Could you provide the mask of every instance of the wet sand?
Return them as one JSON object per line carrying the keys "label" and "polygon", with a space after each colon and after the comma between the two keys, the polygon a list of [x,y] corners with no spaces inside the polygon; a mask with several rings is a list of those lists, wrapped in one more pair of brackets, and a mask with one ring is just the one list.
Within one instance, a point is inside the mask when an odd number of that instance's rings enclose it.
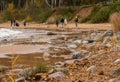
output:
{"label": "wet sand", "polygon": [[[1,55],[10,54],[25,54],[32,53],[43,52],[42,48],[43,49],[44,48],[45,50],[45,45],[4,45],[6,46],[1,46],[0,49],[0,55],[1,53],[0,57],[1,59]],[[47,48],[47,47],[46,46],[46,48]]]}

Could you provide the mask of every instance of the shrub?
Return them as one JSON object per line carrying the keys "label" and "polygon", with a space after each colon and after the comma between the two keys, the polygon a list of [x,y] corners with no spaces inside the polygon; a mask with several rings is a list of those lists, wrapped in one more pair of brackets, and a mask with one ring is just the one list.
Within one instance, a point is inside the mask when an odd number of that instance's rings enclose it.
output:
{"label": "shrub", "polygon": [[109,14],[110,16],[111,11],[108,7],[107,9],[101,10],[97,13],[96,14],[96,15],[91,18],[90,22],[93,23],[108,22]]}
{"label": "shrub", "polygon": [[48,69],[46,65],[45,62],[41,61],[37,64],[36,71],[39,73],[45,73],[49,70]]}
{"label": "shrub", "polygon": [[82,23],[90,21],[93,16],[98,12],[101,7],[101,5],[99,4],[95,4],[97,5],[93,5],[93,8],[91,14],[86,17],[80,21],[82,22]]}
{"label": "shrub", "polygon": [[[31,11],[35,13],[31,13],[33,14],[31,15],[34,21],[39,22],[45,22],[50,15],[52,14],[52,10],[50,9],[41,9],[37,10]],[[44,12],[43,13],[43,11],[44,11]]]}
{"label": "shrub", "polygon": [[81,20],[83,21],[81,21],[82,23],[85,22],[98,23],[104,22],[108,22],[109,18],[110,15],[115,12],[120,10],[120,1],[117,1],[113,3],[110,3],[109,7],[104,9],[101,9],[101,5],[99,4],[94,6],[91,14],[87,17]]}
{"label": "shrub", "polygon": [[72,15],[75,13],[76,9],[77,8],[70,7],[66,7],[68,8],[61,8],[57,9],[56,14],[60,16],[61,14],[61,16],[67,18],[65,19],[71,20]]}
{"label": "shrub", "polygon": [[120,11],[118,12],[113,13],[110,17],[110,21],[113,25],[113,30],[116,31],[120,31]]}

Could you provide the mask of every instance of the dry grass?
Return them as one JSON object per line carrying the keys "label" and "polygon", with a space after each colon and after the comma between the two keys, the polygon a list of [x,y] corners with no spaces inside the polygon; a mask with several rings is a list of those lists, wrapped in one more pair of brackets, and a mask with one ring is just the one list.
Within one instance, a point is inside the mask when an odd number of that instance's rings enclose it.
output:
{"label": "dry grass", "polygon": [[113,26],[113,30],[116,31],[120,31],[120,11],[118,12],[113,13],[110,17],[110,22],[111,22]]}

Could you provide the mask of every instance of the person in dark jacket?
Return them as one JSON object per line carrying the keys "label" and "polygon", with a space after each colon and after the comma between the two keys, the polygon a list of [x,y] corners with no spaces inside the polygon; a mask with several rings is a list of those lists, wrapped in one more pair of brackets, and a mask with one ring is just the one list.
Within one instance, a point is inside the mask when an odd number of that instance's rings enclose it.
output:
{"label": "person in dark jacket", "polygon": [[14,26],[16,26],[16,19],[14,17],[13,22]]}
{"label": "person in dark jacket", "polygon": [[61,18],[62,29],[64,26],[64,18]]}
{"label": "person in dark jacket", "polygon": [[23,20],[23,25],[26,26],[26,20]]}
{"label": "person in dark jacket", "polygon": [[55,23],[57,28],[58,28],[59,23],[58,18]]}

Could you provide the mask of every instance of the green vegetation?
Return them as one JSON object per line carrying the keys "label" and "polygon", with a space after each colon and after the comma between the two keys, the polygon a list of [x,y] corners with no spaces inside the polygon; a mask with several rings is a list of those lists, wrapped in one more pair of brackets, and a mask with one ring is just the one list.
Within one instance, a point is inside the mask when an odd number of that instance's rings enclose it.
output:
{"label": "green vegetation", "polygon": [[[29,21],[33,21],[41,23],[46,22],[46,21],[50,23],[54,23],[56,19],[60,19],[62,17],[66,18],[69,22],[70,21],[74,18],[78,11],[80,11],[81,7],[84,9],[84,8],[89,7],[93,7],[92,12],[86,17],[84,18],[79,22],[83,23],[87,22],[91,23],[95,23],[108,22],[109,18],[109,17],[112,13],[120,10],[120,1],[117,1],[111,2],[111,0],[108,2],[106,1],[108,0],[105,0],[105,3],[103,4],[102,1],[92,2],[91,1],[85,2],[84,1],[82,2],[79,0],[66,0],[64,3],[64,0],[63,0],[61,4],[58,3],[60,2],[57,2],[53,4],[50,3],[50,1],[48,1],[49,4],[46,3],[47,0],[46,1],[44,0],[38,1],[40,0],[31,0],[29,1],[27,0],[20,2],[20,0],[16,1],[17,0],[10,0],[12,1],[6,0],[4,1],[7,3],[7,7],[6,9],[4,8],[1,13],[2,13],[3,16],[1,16],[3,22],[5,21],[9,21],[11,19],[15,17],[17,20],[21,20],[20,21],[25,19]],[[49,17],[51,17],[52,18],[48,20]],[[103,5],[105,4],[106,4],[108,5]],[[67,5],[67,7],[64,6]],[[82,3],[84,4],[79,4]],[[49,5],[50,7],[47,6]],[[1,2],[0,4],[2,4]],[[110,3],[108,4],[106,3]]]}
{"label": "green vegetation", "polygon": [[49,70],[48,69],[46,65],[45,62],[41,61],[37,64],[36,71],[39,73],[45,73]]}
{"label": "green vegetation", "polygon": [[90,15],[82,20],[81,22],[86,22],[95,23],[108,22],[109,21],[109,17],[111,14],[120,10],[120,2],[118,1],[114,3],[111,3],[108,7],[107,5],[104,9],[104,6],[98,5],[94,6],[92,11]]}

